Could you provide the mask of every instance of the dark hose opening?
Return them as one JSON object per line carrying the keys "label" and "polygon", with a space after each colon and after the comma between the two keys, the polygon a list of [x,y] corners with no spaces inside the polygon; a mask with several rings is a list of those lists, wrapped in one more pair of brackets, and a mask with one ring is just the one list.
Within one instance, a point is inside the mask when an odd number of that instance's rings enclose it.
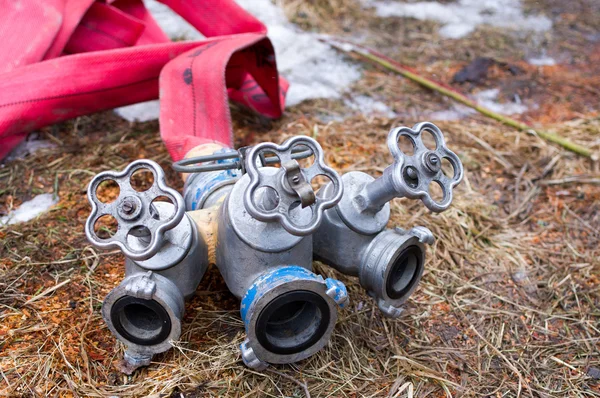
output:
{"label": "dark hose opening", "polygon": [[420,247],[412,245],[406,248],[397,256],[388,275],[386,283],[386,294],[392,299],[400,299],[410,292],[419,281],[423,264],[424,257],[423,252]]}
{"label": "dark hose opening", "polygon": [[129,296],[124,296],[115,302],[111,309],[111,320],[118,333],[128,340],[136,344],[145,345],[152,345],[161,343],[169,336],[171,329],[171,321],[167,312],[163,306],[154,300],[147,300]]}
{"label": "dark hose opening", "polygon": [[256,325],[256,336],[261,345],[266,349],[276,354],[291,354],[298,353],[310,347],[320,340],[327,330],[330,322],[330,310],[326,299],[320,295],[311,291],[299,290],[285,293],[275,298],[265,306],[259,315]]}

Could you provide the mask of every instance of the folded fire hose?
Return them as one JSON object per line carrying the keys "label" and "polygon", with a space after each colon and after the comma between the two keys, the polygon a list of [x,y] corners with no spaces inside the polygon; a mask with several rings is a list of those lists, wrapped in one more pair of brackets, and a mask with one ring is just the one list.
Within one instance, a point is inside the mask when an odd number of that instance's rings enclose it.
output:
{"label": "folded fire hose", "polygon": [[29,132],[47,125],[98,111],[160,98],[160,117],[161,135],[173,159],[180,159],[195,146],[208,142],[217,142],[230,146],[232,142],[228,98],[274,119],[282,114],[287,82],[278,76],[273,49],[263,24],[238,6],[233,0],[166,0],[162,1],[207,37],[205,41],[171,42],[158,26],[140,0],[95,1],[91,0],[0,0],[0,36],[2,40],[0,55],[0,159],[4,158]]}

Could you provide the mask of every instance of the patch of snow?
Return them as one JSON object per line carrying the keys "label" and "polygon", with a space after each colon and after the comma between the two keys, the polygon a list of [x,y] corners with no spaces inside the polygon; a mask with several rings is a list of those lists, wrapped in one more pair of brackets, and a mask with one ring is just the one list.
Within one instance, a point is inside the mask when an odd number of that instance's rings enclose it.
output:
{"label": "patch of snow", "polygon": [[472,115],[477,112],[471,108],[461,104],[454,104],[451,108],[439,111],[434,112],[428,115],[428,119],[436,121],[454,121],[463,119],[468,116]]}
{"label": "patch of snow", "polygon": [[542,56],[538,57],[530,58],[526,61],[530,64],[536,66],[553,66],[557,64],[556,60],[554,58],[547,56]]}
{"label": "patch of snow", "polygon": [[154,100],[150,101],[144,102],[113,109],[117,114],[124,119],[130,122],[144,122],[158,119],[160,111],[160,104],[159,100]]}
{"label": "patch of snow", "polygon": [[464,37],[472,32],[480,25],[487,25],[518,30],[525,30],[539,32],[547,31],[553,26],[550,19],[541,15],[526,16],[523,12],[520,0],[458,0],[453,3],[444,4],[433,1],[424,1],[412,3],[384,0],[361,0],[366,7],[374,7],[378,17],[410,17],[422,20],[432,20],[440,22],[444,25],[439,31],[440,35],[447,38],[456,39]]}
{"label": "patch of snow", "polygon": [[155,0],[143,0],[146,7],[150,12],[162,30],[172,39],[176,39],[195,40],[204,38],[205,37],[183,18],[173,11],[167,6]]}
{"label": "patch of snow", "polygon": [[22,203],[17,209],[13,210],[7,215],[0,218],[0,225],[9,225],[28,221],[33,219],[45,212],[57,203],[58,203],[58,197],[56,197],[52,194],[41,194],[28,201]]}
{"label": "patch of snow", "polygon": [[465,23],[453,23],[451,24],[447,24],[440,28],[439,32],[442,37],[453,39],[458,39],[466,36],[475,30],[476,25]]}
{"label": "patch of snow", "polygon": [[515,102],[499,103],[497,100],[499,92],[499,89],[495,88],[496,89],[483,90],[474,95],[475,100],[478,104],[487,108],[495,112],[508,115],[513,114],[521,114],[527,111],[529,108],[518,100]]}
{"label": "patch of snow", "polygon": [[393,118],[397,116],[397,114],[383,102],[376,100],[371,97],[364,95],[360,95],[344,101],[345,105],[351,109],[355,110],[364,115],[374,115],[383,116],[389,118]]}
{"label": "patch of snow", "polygon": [[[499,88],[484,90],[474,95],[473,98],[478,104],[498,113],[507,115],[516,114],[521,114],[527,111],[530,108],[524,104],[518,99],[514,102],[502,103],[498,102]],[[478,112],[471,108],[461,104],[453,104],[450,108],[433,112],[427,115],[427,118],[434,121],[451,121],[460,120],[475,114]]]}
{"label": "patch of snow", "polygon": [[281,74],[289,80],[290,86],[286,99],[286,104],[292,106],[308,99],[321,98],[340,98],[342,92],[349,86],[360,78],[360,72],[358,67],[345,61],[342,56],[328,45],[319,41],[319,35],[302,31],[287,20],[282,9],[274,4],[269,0],[237,0],[238,4],[267,25],[268,35],[274,45],[278,68]]}
{"label": "patch of snow", "polygon": [[33,154],[39,150],[43,149],[52,148],[56,146],[54,143],[48,140],[39,139],[39,133],[31,133],[28,138],[17,145],[8,155],[5,159],[6,162],[14,160],[22,159],[29,155]]}

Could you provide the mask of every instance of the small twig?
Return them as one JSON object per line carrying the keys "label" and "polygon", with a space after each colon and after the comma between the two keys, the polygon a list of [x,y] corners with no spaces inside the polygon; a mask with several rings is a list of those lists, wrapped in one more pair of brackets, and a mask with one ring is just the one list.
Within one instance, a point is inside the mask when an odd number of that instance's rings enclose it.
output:
{"label": "small twig", "polygon": [[496,353],[500,358],[504,360],[507,365],[511,370],[517,376],[519,380],[519,384],[517,394],[517,398],[520,396],[523,384],[528,388],[529,388],[523,377],[520,372],[508,359],[499,349],[492,344],[479,333],[475,327],[471,323],[470,328],[478,337]]}
{"label": "small twig", "polygon": [[590,230],[596,234],[600,235],[600,231],[583,219],[576,213],[572,210],[565,204],[564,209],[572,216],[580,222],[586,227]]}
{"label": "small twig", "polygon": [[506,217],[505,221],[511,220],[513,218],[518,216],[525,208],[529,202],[538,195],[541,189],[537,186],[534,186],[534,187],[530,189],[524,199],[519,205],[516,210],[515,210],[507,217]]}
{"label": "small twig", "polygon": [[581,175],[583,176],[572,176],[559,179],[542,181],[538,182],[542,185],[562,185],[575,183],[580,184],[589,184],[600,185],[600,178],[598,177],[587,176]]}
{"label": "small twig", "polygon": [[109,252],[95,253],[92,255],[84,257],[79,257],[71,259],[66,260],[62,260],[50,262],[35,262],[29,263],[26,265],[54,265],[65,264],[85,260],[93,258],[96,259],[99,257],[102,257],[114,254],[120,253],[120,250],[115,250]]}
{"label": "small twig", "polygon": [[536,130],[526,124],[504,115],[497,113],[474,102],[461,93],[451,88],[419,75],[415,72],[393,60],[367,47],[338,38],[332,39],[325,38],[320,39],[339,50],[348,53],[353,53],[376,63],[385,68],[401,75],[425,87],[435,91],[460,103],[471,108],[484,115],[521,131],[530,132],[534,133],[544,140],[554,143],[568,150],[583,156],[588,157],[595,161],[600,159],[600,154],[596,153],[585,147],[575,143],[557,134],[541,130]]}
{"label": "small twig", "polygon": [[70,282],[71,280],[72,279],[68,279],[60,283],[45,290],[41,293],[39,295],[35,296],[28,300],[24,303],[24,306],[32,303],[42,298],[51,293]]}
{"label": "small twig", "polygon": [[474,141],[478,143],[480,146],[488,151],[495,157],[497,161],[503,165],[505,169],[509,170],[513,170],[514,166],[505,158],[496,151],[492,146],[482,139],[474,135],[467,131],[464,131],[464,134]]}
{"label": "small twig", "polygon": [[3,369],[0,369],[0,373],[1,373],[9,388],[9,389],[12,388],[11,384],[9,380],[2,370]]}
{"label": "small twig", "polygon": [[400,394],[406,390],[407,390],[407,398],[413,398],[414,396],[414,387],[412,382],[407,382],[400,386],[396,392],[392,397],[391,393],[389,397],[396,398],[400,397]]}
{"label": "small twig", "polygon": [[580,374],[582,374],[583,373],[573,366],[565,362],[554,356],[550,356],[549,358],[555,362],[568,368]]}
{"label": "small twig", "polygon": [[306,397],[309,398],[311,397],[310,393],[306,384],[286,374],[273,369],[267,368],[266,371],[276,374],[293,382],[300,386],[304,391]]}
{"label": "small twig", "polygon": [[89,277],[89,270],[86,276],[86,280],[90,292],[89,299],[89,305],[90,311],[88,315],[87,319],[81,330],[80,335],[80,346],[81,356],[83,360],[87,376],[88,382],[92,380],[92,376],[91,376],[89,359],[85,347],[85,342],[86,330],[91,319],[94,313],[93,304],[93,292]]}
{"label": "small twig", "polygon": [[561,154],[559,153],[545,166],[539,178],[539,179],[543,179],[544,178],[550,174],[554,168],[555,165],[557,164],[561,157]]}
{"label": "small twig", "polygon": [[[90,246],[86,246],[82,251],[82,253],[86,251],[90,251],[92,253],[93,259],[94,257],[93,262],[91,266],[88,266],[88,270],[86,274],[88,276],[94,273],[95,269],[99,265],[100,261],[100,257]],[[85,261],[89,258],[85,258],[85,260],[84,260],[86,264],[87,266],[87,261]]]}

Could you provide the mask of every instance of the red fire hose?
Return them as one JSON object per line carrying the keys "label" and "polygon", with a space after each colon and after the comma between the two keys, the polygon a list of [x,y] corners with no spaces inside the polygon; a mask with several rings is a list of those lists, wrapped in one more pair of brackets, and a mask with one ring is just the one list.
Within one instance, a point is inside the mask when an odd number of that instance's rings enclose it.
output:
{"label": "red fire hose", "polygon": [[268,117],[276,118],[282,114],[288,82],[278,76],[272,44],[266,36],[266,27],[231,0],[161,0],[209,39],[203,41],[171,42],[153,19],[141,0],[92,1],[87,0],[0,0],[0,157],[4,157],[30,132],[41,127],[82,115],[144,101],[160,98],[160,131],[166,146],[174,160],[178,160],[198,144],[215,141],[232,147],[232,138],[228,99],[247,106]]}

